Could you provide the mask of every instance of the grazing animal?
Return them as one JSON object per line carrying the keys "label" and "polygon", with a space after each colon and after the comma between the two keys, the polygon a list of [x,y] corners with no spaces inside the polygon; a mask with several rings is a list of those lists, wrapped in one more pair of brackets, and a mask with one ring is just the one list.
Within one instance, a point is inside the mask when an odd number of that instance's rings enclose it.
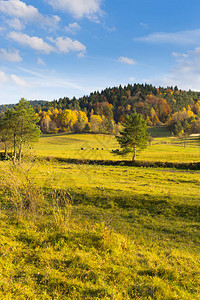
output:
{"label": "grazing animal", "polygon": [[96,148],[96,150],[99,150],[99,148]]}
{"label": "grazing animal", "polygon": [[81,150],[84,150],[84,148],[81,148]]}

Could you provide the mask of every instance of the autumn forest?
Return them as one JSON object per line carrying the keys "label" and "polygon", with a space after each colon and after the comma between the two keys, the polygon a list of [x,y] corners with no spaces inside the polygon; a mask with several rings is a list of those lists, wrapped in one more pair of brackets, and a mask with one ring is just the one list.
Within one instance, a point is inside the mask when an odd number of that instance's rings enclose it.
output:
{"label": "autumn forest", "polygon": [[168,126],[171,132],[177,136],[200,132],[200,92],[186,91],[181,90],[176,87],[158,88],[148,84],[136,84],[131,85],[108,88],[100,92],[94,92],[87,96],[77,99],[76,98],[70,99],[66,97],[49,102],[45,101],[31,101],[35,111],[42,133],[50,133],[67,132],[71,131],[79,133],[84,132],[102,133],[117,134],[121,128],[121,123],[124,122],[126,114],[130,114],[134,112],[141,114],[149,126],[163,125]]}

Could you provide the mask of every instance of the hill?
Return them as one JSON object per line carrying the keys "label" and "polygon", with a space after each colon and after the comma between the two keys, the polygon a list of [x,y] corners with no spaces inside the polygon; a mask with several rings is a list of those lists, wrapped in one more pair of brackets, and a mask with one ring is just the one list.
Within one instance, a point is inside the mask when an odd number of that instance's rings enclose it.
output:
{"label": "hill", "polygon": [[70,99],[66,97],[42,104],[36,103],[36,110],[39,111],[39,109],[47,110],[53,108],[62,109],[83,110],[87,110],[87,113],[94,109],[94,113],[98,112],[101,108],[99,103],[108,103],[112,105],[113,115],[116,122],[120,121],[123,115],[131,111],[141,113],[147,116],[150,112],[151,108],[153,107],[162,121],[165,121],[166,115],[169,113],[174,113],[188,107],[188,105],[193,107],[198,101],[200,97],[200,92],[186,91],[180,90],[176,87],[169,87],[165,88],[161,87],[157,88],[149,84],[136,84],[132,85],[128,85],[123,87],[121,85],[118,87],[107,88],[100,92],[96,91],[87,96],[82,97],[78,99],[74,98]]}
{"label": "hill", "polygon": [[[170,131],[177,135],[196,133],[200,133],[200,92],[188,91],[179,90],[177,87],[155,87],[149,84],[137,84],[131,85],[108,88],[101,91],[95,91],[88,96],[84,96],[78,99],[74,98],[70,100],[67,96],[58,100],[48,101],[38,100],[29,102],[34,108],[37,115],[42,132],[46,133],[69,132],[67,131],[84,132],[105,133],[118,134],[120,127],[115,126],[124,121],[126,114],[137,113],[142,114],[144,118],[149,126],[160,125],[164,125],[169,127]],[[7,106],[1,106],[0,111],[4,111]]]}

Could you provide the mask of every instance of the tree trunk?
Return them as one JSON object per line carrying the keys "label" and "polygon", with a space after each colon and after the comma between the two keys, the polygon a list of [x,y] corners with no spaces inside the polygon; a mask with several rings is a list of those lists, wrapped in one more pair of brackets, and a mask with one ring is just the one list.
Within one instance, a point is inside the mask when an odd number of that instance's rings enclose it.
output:
{"label": "tree trunk", "polygon": [[6,141],[5,143],[5,158],[7,158],[8,154],[7,145]]}
{"label": "tree trunk", "polygon": [[13,143],[14,148],[13,159],[14,166],[16,163],[16,135],[14,132],[14,145]]}
{"label": "tree trunk", "polygon": [[132,156],[132,161],[135,161],[136,155],[136,148],[134,148],[133,157]]}
{"label": "tree trunk", "polygon": [[21,164],[22,150],[22,141],[21,141],[19,149],[19,164]]}

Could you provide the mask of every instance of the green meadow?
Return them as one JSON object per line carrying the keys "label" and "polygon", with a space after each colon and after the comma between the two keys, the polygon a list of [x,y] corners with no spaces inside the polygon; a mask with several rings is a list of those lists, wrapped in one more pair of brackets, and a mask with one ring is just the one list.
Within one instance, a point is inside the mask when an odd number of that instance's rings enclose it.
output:
{"label": "green meadow", "polygon": [[[120,148],[114,136],[102,134],[95,135],[91,134],[68,134],[52,135],[43,135],[38,143],[34,147],[36,156],[43,157],[49,157],[81,159],[114,160],[125,159],[130,160],[129,156],[124,158],[113,155],[110,150]],[[140,153],[138,153],[137,160],[154,161],[183,162],[198,162],[200,153],[200,143],[198,137],[189,137],[184,147],[184,141],[171,136],[169,132],[165,127],[161,128],[150,128],[149,130],[153,138],[150,145],[145,150]]]}
{"label": "green meadow", "polygon": [[[10,161],[0,161],[0,204],[0,299],[109,299],[113,300],[128,299],[183,300],[200,299],[200,192],[200,171],[160,168],[156,168],[78,164],[68,162],[63,159],[72,158],[82,160],[109,160],[130,159],[130,157],[120,158],[111,154],[111,150],[118,148],[115,137],[107,135],[77,134],[61,134],[57,135],[43,135],[30,154],[26,151],[23,165],[14,167]],[[200,145],[198,137],[189,137],[184,148],[184,141],[172,137],[165,128],[150,128],[151,134],[154,138],[146,150],[138,154],[137,161],[196,162],[200,161]]]}

